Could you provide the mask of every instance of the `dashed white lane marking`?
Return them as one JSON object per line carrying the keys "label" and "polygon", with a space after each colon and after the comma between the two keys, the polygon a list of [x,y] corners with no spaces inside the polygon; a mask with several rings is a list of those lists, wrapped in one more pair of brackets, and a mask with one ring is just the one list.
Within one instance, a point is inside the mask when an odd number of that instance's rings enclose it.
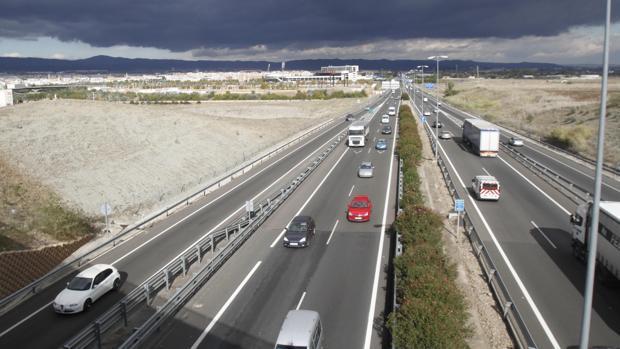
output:
{"label": "dashed white lane marking", "polygon": [[304,291],[296,307],[296,310],[299,310],[304,299],[306,295],[306,292]]}
{"label": "dashed white lane marking", "polygon": [[554,249],[557,249],[557,247],[547,236],[537,225],[534,221],[530,221],[530,222],[536,229],[547,241]]}
{"label": "dashed white lane marking", "polygon": [[191,349],[196,349],[201,343],[220,318],[237,296],[256,271],[260,265],[261,265],[262,261],[258,261],[252,269],[238,286],[215,316],[205,329],[203,331],[191,347]]}
{"label": "dashed white lane marking", "polygon": [[329,237],[326,243],[326,245],[329,245],[329,241],[330,242],[332,237],[339,222],[339,220],[337,219],[332,229]]}
{"label": "dashed white lane marking", "polygon": [[355,185],[354,184],[351,188],[351,189],[348,195],[350,197],[354,189]]}

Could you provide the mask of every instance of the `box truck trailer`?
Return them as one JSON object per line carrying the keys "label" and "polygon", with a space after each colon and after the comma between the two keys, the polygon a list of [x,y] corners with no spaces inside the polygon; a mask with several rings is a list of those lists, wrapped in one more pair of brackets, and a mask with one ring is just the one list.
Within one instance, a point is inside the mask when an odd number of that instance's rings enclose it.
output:
{"label": "box truck trailer", "polygon": [[463,124],[462,138],[464,143],[472,148],[475,153],[482,157],[496,157],[499,150],[499,146],[500,132],[497,126],[487,121],[480,119],[466,119]]}

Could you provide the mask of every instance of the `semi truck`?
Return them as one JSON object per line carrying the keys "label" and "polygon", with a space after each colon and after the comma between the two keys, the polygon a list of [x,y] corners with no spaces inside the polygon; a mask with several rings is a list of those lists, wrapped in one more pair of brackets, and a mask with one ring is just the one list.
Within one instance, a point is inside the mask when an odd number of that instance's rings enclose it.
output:
{"label": "semi truck", "polygon": [[[603,281],[611,278],[620,279],[620,202],[602,201],[600,203],[596,261],[599,275]],[[589,202],[578,206],[575,213],[570,216],[573,254],[577,258],[585,261],[589,248],[590,229],[593,203]]]}
{"label": "semi truck", "polygon": [[347,145],[350,147],[364,147],[366,143],[369,130],[368,124],[364,121],[356,121],[349,126],[347,134]]}
{"label": "semi truck", "polygon": [[499,146],[500,132],[497,126],[487,121],[480,119],[475,119],[466,119],[463,124],[462,140],[466,145],[470,146],[475,153],[482,157],[497,157]]}

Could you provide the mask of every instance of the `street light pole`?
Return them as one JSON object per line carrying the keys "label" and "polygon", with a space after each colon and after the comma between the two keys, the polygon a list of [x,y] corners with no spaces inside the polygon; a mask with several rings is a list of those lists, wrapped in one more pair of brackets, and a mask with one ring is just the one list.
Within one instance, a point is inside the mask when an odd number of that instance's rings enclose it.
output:
{"label": "street light pole", "polygon": [[587,272],[584,296],[583,315],[581,327],[580,342],[580,349],[587,349],[589,341],[591,318],[596,259],[599,218],[599,211],[601,195],[602,171],[604,148],[605,124],[607,92],[607,85],[609,58],[609,47],[611,0],[606,0],[606,17],[604,39],[603,72],[601,89],[601,93],[597,155],[597,159],[595,173],[594,200],[592,206],[592,217],[589,228],[590,234],[588,244]]}
{"label": "street light pole", "polygon": [[436,117],[435,126],[435,142],[436,142],[434,155],[437,160],[438,152],[438,144],[437,146],[438,138],[438,127],[439,123],[438,119],[439,111],[439,93],[438,89],[439,75],[439,63],[440,59],[446,59],[449,57],[445,55],[439,55],[435,56],[428,57],[429,60],[436,60],[436,81],[435,85],[436,95],[436,106],[435,113]]}
{"label": "street light pole", "polygon": [[[421,68],[421,72],[422,78],[421,87],[425,86],[424,85],[424,68],[429,68],[429,66],[425,65],[420,65],[416,68],[419,69]],[[422,99],[422,109],[421,107],[422,113],[422,118],[424,115],[424,96],[422,92],[421,91]]]}

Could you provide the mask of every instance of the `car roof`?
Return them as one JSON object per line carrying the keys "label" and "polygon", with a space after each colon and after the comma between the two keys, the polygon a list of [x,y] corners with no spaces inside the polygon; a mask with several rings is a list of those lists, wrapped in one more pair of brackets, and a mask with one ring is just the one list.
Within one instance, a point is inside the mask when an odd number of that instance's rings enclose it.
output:
{"label": "car roof", "polygon": [[369,161],[365,161],[361,163],[360,166],[365,165],[372,166],[372,162]]}
{"label": "car roof", "polygon": [[479,175],[475,177],[477,178],[476,179],[480,181],[493,181],[497,182],[497,180],[494,176],[484,175]]}
{"label": "car roof", "polygon": [[102,271],[109,268],[114,268],[110,265],[104,264],[96,264],[84,270],[77,275],[79,277],[89,278],[93,278]]}
{"label": "car roof", "polygon": [[306,346],[310,341],[316,324],[319,320],[319,316],[318,312],[309,310],[290,310],[287,315],[283,323],[277,339],[277,344],[296,346]]}

